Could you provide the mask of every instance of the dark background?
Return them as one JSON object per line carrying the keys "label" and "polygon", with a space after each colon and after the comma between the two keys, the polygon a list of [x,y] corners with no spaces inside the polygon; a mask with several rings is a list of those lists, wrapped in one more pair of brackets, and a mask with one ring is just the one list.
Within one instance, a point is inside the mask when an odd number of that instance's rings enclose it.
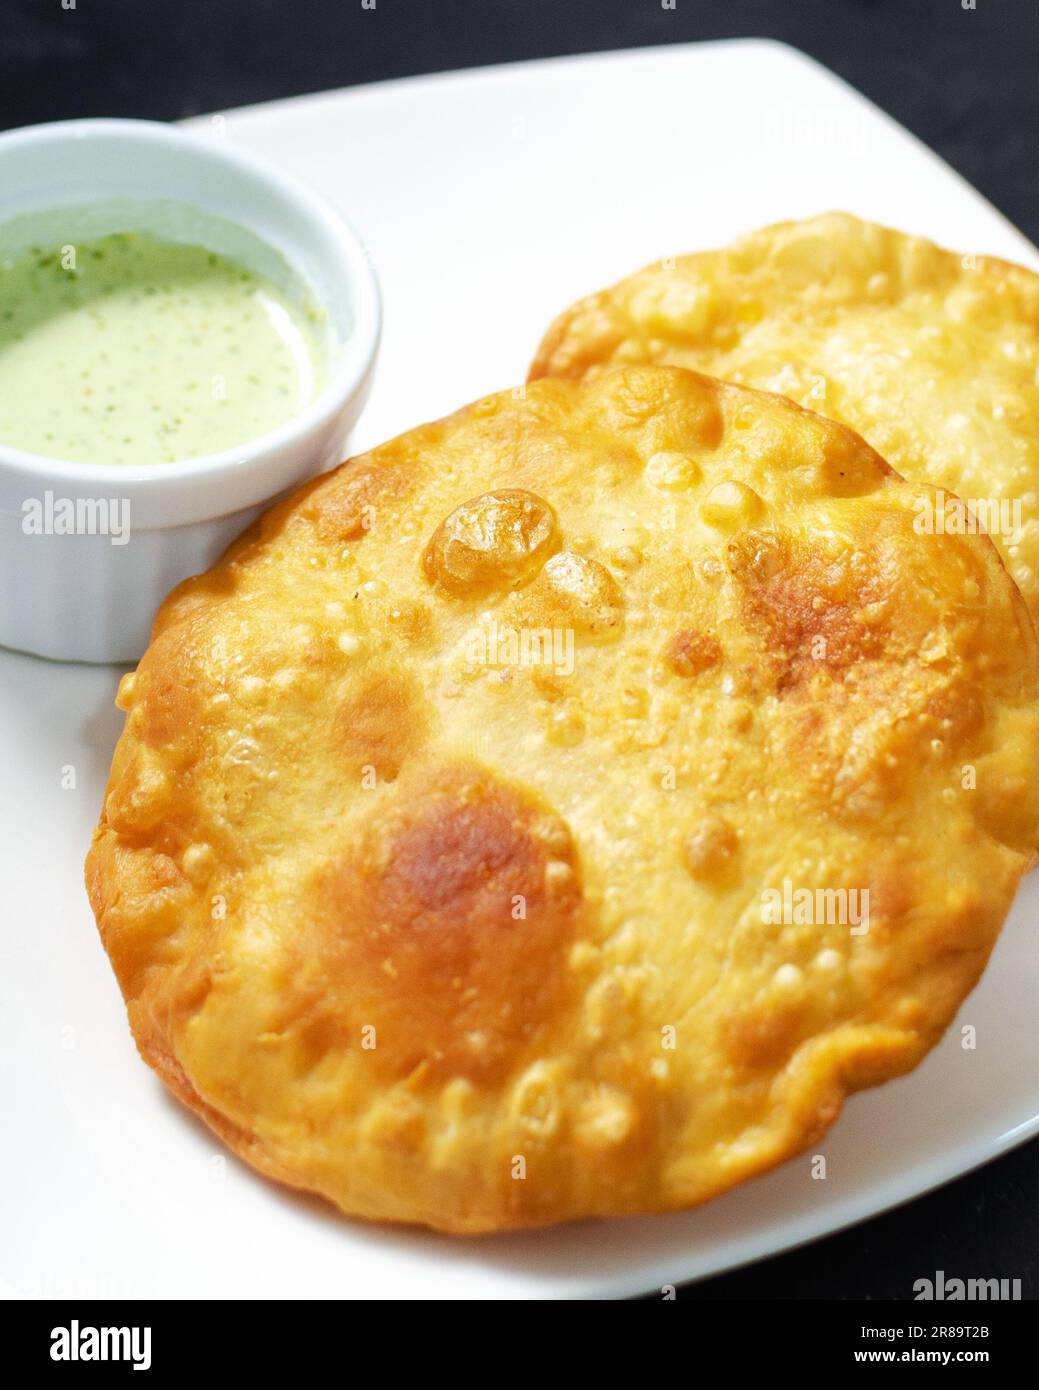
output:
{"label": "dark background", "polygon": [[[376,0],[375,10],[362,10],[361,0],[75,0],[75,9],[62,9],[62,0],[0,0],[0,127],[78,116],[113,115],[169,119],[302,93],[438,70],[631,46],[739,36],[768,36],[787,41],[823,61],[939,152],[1033,240],[1039,240],[1039,3],[1035,0],[976,0],[976,10],[964,10],[961,0],[678,0],[669,12],[656,0]],[[920,1277],[1021,1278],[1024,1298],[1039,1298],[1039,1145],[1039,1140],[928,1197],[810,1247],[689,1288],[688,1297],[711,1299],[784,1298],[908,1299]],[[1037,1058],[1018,1060],[1034,1070]]]}
{"label": "dark background", "polygon": [[676,0],[674,11],[662,10],[661,0],[376,0],[375,10],[362,10],[361,0],[75,0],[76,9],[65,11],[60,0],[0,0],[0,127],[99,114],[172,119],[291,95],[437,70],[648,44],[739,36],[772,36],[805,50],[851,82],[940,153],[1034,240],[1039,239],[1039,183],[1035,143],[1039,128],[1039,4],[1034,0],[976,0],[977,9],[965,12],[961,0]]}

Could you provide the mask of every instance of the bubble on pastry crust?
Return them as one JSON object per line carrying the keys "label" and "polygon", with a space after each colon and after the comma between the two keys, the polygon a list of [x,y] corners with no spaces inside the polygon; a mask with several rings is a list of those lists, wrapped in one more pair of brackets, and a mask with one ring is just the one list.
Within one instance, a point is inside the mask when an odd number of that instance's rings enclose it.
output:
{"label": "bubble on pastry crust", "polygon": [[821,436],[823,460],[820,472],[820,489],[830,497],[856,497],[875,492],[893,472],[883,459],[850,432],[831,425]]}
{"label": "bubble on pastry crust", "polygon": [[759,495],[752,489],[738,480],[729,479],[715,485],[700,506],[700,515],[709,526],[726,533],[750,525],[761,519],[764,513],[764,505]]}
{"label": "bubble on pastry crust", "polygon": [[558,816],[550,813],[546,813],[537,817],[531,822],[530,831],[534,838],[541,842],[548,852],[563,855],[571,853],[571,837],[566,823]]}
{"label": "bubble on pastry crust", "polygon": [[418,1154],[421,1150],[426,1136],[428,1119],[419,1097],[394,1089],[375,1102],[362,1122],[362,1132],[365,1140],[377,1148],[397,1153]]}
{"label": "bubble on pastry crust", "polygon": [[660,451],[652,455],[645,466],[644,477],[649,485],[661,491],[684,491],[695,487],[702,479],[702,472],[696,460],[687,454],[670,451]]}
{"label": "bubble on pastry crust", "polygon": [[535,580],[514,599],[512,616],[527,627],[564,628],[584,637],[615,638],[623,628],[625,606],[622,591],[608,569],[598,561],[565,549],[552,556]]}
{"label": "bubble on pastry crust", "polygon": [[704,818],[687,834],[683,848],[686,867],[694,880],[707,882],[721,878],[733,863],[739,844],[737,833],[728,820],[720,816],[712,815]]}
{"label": "bubble on pastry crust", "polygon": [[106,799],[105,808],[108,819],[115,829],[130,834],[146,831],[158,824],[168,809],[173,793],[172,781],[164,766],[146,747],[137,749],[118,780],[112,786]]}
{"label": "bubble on pastry crust", "polygon": [[[171,857],[144,846],[134,857],[131,881],[134,891],[126,892],[126,881],[116,884],[88,870],[88,888],[99,919],[105,946],[126,997],[133,1000],[143,991],[147,978],[168,962],[171,952],[177,949],[172,943],[191,920],[197,904],[197,891]],[[124,855],[112,838],[108,837],[103,853]]]}
{"label": "bubble on pastry crust", "polygon": [[[321,877],[310,922],[298,941],[303,959],[320,962],[321,985],[316,1008],[341,1010],[349,1031],[367,1021],[375,1027],[378,1039],[372,1062],[401,1077],[424,1065],[442,1077],[457,1075],[486,1081],[499,1075],[521,1055],[556,1009],[566,981],[568,955],[578,930],[582,894],[576,852],[564,822],[524,791],[479,768],[457,767],[433,777],[402,779],[392,813],[388,812]],[[319,1033],[327,1039],[328,1020]]]}
{"label": "bubble on pastry crust", "polygon": [[584,1148],[600,1151],[613,1149],[625,1143],[632,1135],[638,1123],[638,1111],[630,1098],[613,1088],[603,1088],[587,1099],[581,1107],[575,1128],[575,1137]]}
{"label": "bubble on pastry crust", "polygon": [[672,269],[659,279],[637,289],[633,296],[632,316],[643,325],[647,333],[661,336],[666,339],[678,332],[704,333],[709,329],[711,319],[712,289],[706,281],[690,279]]}
{"label": "bubble on pastry crust", "polygon": [[587,632],[601,631],[615,627],[623,617],[623,599],[619,587],[607,569],[597,561],[566,550],[548,560],[543,572],[545,582],[559,601],[561,610],[567,618]]}
{"label": "bubble on pastry crust", "polygon": [[253,674],[246,674],[239,678],[234,687],[234,692],[239,701],[243,703],[252,703],[258,701],[262,696],[266,687],[266,681],[263,677]]}
{"label": "bubble on pastry crust", "polygon": [[540,1058],[523,1072],[513,1088],[508,1101],[509,1113],[516,1117],[528,1132],[542,1138],[548,1137],[558,1130],[562,1117],[562,1091],[559,1064]]}
{"label": "bubble on pastry crust", "polygon": [[593,383],[598,422],[621,433],[636,445],[631,458],[642,468],[656,453],[684,452],[715,449],[724,436],[725,424],[720,391],[716,382],[698,378],[692,388],[689,373],[673,368],[646,368],[637,366],[623,372],[608,372]]}
{"label": "bubble on pastry crust", "polygon": [[815,958],[814,963],[818,969],[830,974],[837,972],[843,966],[843,959],[839,952],[831,948],[824,948]]}
{"label": "bubble on pastry crust", "polygon": [[614,566],[622,571],[634,571],[643,563],[645,556],[641,548],[627,544],[622,544],[613,548],[609,553],[609,559]]}
{"label": "bubble on pastry crust", "polygon": [[545,732],[548,736],[548,741],[562,748],[576,748],[586,732],[586,725],[579,711],[563,704],[562,708],[549,711]]}
{"label": "bubble on pastry crust", "polygon": [[804,982],[804,975],[800,968],[796,965],[788,962],[780,965],[773,974],[773,984],[777,989],[787,992],[793,992],[801,988]]}
{"label": "bubble on pastry crust", "polygon": [[771,260],[775,266],[782,269],[789,283],[795,287],[825,282],[836,275],[839,251],[823,230],[808,225],[791,227],[787,235],[772,249]]}
{"label": "bubble on pastry crust", "polygon": [[515,588],[532,578],[561,543],[557,520],[552,508],[547,501],[524,489],[505,489],[476,496],[455,509],[440,523],[424,551],[423,566],[427,579],[459,597],[472,597]]}
{"label": "bubble on pastry crust", "polygon": [[204,842],[198,842],[188,845],[184,850],[181,861],[182,872],[197,887],[207,882],[215,867],[215,855],[211,845]]}
{"label": "bubble on pastry crust", "polygon": [[678,632],[670,639],[665,648],[665,662],[673,673],[685,679],[695,678],[721,663],[723,653],[720,643],[712,636],[691,628],[687,628]]}
{"label": "bubble on pastry crust", "polygon": [[572,865],[564,860],[552,859],[545,864],[544,879],[546,890],[551,893],[561,893],[569,891],[574,881],[574,871]]}
{"label": "bubble on pastry crust", "polygon": [[132,707],[135,697],[137,681],[137,673],[135,671],[125,673],[120,680],[115,701],[116,706],[123,711],[127,711]]}

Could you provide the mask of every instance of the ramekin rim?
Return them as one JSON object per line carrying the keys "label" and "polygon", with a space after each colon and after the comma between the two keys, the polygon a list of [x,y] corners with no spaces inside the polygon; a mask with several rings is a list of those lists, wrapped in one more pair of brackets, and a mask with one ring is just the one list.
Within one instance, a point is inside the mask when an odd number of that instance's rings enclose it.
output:
{"label": "ramekin rim", "polygon": [[131,118],[92,117],[35,124],[0,133],[0,148],[71,137],[81,139],[96,134],[118,134],[190,149],[211,160],[236,165],[271,186],[302,210],[310,222],[320,225],[342,252],[352,292],[353,326],[340,362],[312,402],[275,429],[220,452],[135,466],[73,461],[25,451],[0,442],[0,476],[33,484],[64,483],[78,490],[87,487],[110,487],[117,478],[121,487],[146,490],[217,477],[226,472],[240,474],[254,464],[259,469],[270,455],[324,424],[363,388],[375,361],[382,330],[382,301],[377,278],[368,249],[352,222],[317,191],[249,152],[213,144],[197,132],[154,121]]}

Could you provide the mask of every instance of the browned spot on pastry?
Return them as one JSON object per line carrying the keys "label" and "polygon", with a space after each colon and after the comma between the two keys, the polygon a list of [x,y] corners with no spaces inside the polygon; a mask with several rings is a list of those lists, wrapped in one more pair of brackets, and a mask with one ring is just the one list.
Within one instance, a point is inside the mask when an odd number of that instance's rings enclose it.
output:
{"label": "browned spot on pastry", "polygon": [[339,470],[312,494],[304,509],[304,514],[313,517],[321,540],[336,543],[359,539],[377,527],[380,506],[399,491],[403,484],[403,476],[400,470],[390,465],[380,467],[361,459]]}
{"label": "browned spot on pastry", "polygon": [[428,580],[459,596],[473,596],[513,588],[530,579],[561,544],[553,508],[543,499],[523,489],[507,489],[483,494],[457,507],[438,525],[423,555],[423,568]]}
{"label": "browned spot on pastry", "polygon": [[435,623],[433,614],[428,604],[416,600],[402,599],[393,603],[387,613],[387,618],[392,627],[393,634],[398,634],[406,641],[421,644],[428,642],[435,632]]}
{"label": "browned spot on pastry", "polygon": [[348,770],[360,777],[365,767],[373,768],[378,782],[396,779],[406,757],[423,744],[426,731],[426,704],[417,697],[412,683],[399,674],[377,670],[365,674],[340,705],[335,718],[336,739],[345,756]]}
{"label": "browned spot on pastry", "polygon": [[717,665],[722,660],[722,649],[716,638],[693,629],[684,629],[671,638],[665,650],[665,660],[670,669],[677,675],[684,678],[692,678]]}
{"label": "browned spot on pastry", "polygon": [[316,926],[302,935],[308,958],[319,962],[323,993],[358,1032],[367,1023],[377,1029],[372,1061],[402,1076],[424,1063],[441,1073],[487,1079],[501,1074],[535,1038],[560,1001],[567,951],[575,933],[582,898],[574,848],[565,825],[524,792],[480,769],[457,768],[433,781],[401,783],[398,807],[324,875],[319,884]]}
{"label": "browned spot on pastry", "polygon": [[772,1003],[768,1008],[735,1009],[722,1018],[720,1025],[720,1039],[724,1055],[741,1071],[777,1071],[783,1067],[800,1040],[804,1011],[803,1006],[797,1003],[782,1005]]}
{"label": "browned spot on pastry", "polygon": [[156,638],[140,664],[137,680],[138,689],[147,690],[147,698],[137,702],[140,735],[144,742],[158,748],[166,748],[178,742],[186,729],[197,728],[202,721],[204,704],[211,691],[212,679],[207,660],[205,626],[200,620],[198,630],[189,622],[169,627]]}
{"label": "browned spot on pastry", "polygon": [[891,599],[890,588],[878,563],[878,552],[852,552],[851,548],[829,555],[817,552],[801,540],[782,533],[747,532],[728,545],[728,566],[739,588],[743,612],[751,627],[761,633],[777,673],[780,691],[792,689],[822,669],[835,676],[863,661],[894,655],[890,648],[891,624],[883,608]]}

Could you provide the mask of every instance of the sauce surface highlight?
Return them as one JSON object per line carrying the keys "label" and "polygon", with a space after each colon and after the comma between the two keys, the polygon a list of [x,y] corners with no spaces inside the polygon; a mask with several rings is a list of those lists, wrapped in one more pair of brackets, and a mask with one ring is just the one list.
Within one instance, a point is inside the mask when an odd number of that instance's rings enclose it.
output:
{"label": "sauce surface highlight", "polygon": [[199,246],[162,241],[144,233],[118,233],[69,246],[32,249],[0,261],[0,443],[64,460],[130,465],[173,461],[233,448],[278,427],[305,407],[322,385],[324,359],[318,314],[296,303],[269,280]]}

